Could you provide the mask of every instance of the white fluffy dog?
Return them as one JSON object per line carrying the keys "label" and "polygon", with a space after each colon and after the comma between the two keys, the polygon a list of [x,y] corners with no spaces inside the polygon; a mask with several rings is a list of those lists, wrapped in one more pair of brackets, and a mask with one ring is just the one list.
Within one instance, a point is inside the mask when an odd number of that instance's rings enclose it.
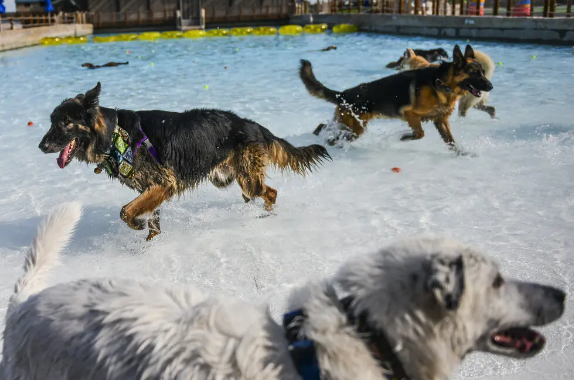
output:
{"label": "white fluffy dog", "polygon": [[448,378],[468,352],[482,351],[520,358],[532,357],[543,349],[544,338],[529,327],[545,325],[558,319],[564,311],[565,292],[551,287],[503,279],[496,264],[471,248],[449,240],[428,238],[401,242],[369,255],[358,256],[348,261],[334,277],[321,283],[308,284],[291,295],[291,310],[283,326],[275,323],[266,310],[236,299],[202,296],[198,290],[188,288],[178,289],[137,281],[112,279],[82,280],[44,288],[45,275],[57,261],[58,253],[70,236],[81,213],[79,204],[67,204],[57,209],[41,227],[26,260],[24,276],[18,280],[9,307],[4,335],[2,373],[6,380],[212,380],[283,379],[375,380],[390,379],[442,380]]}

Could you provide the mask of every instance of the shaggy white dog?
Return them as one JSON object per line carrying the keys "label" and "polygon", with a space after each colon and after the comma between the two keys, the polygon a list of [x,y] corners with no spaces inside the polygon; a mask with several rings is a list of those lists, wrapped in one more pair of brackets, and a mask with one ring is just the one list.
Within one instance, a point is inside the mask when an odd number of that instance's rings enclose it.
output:
{"label": "shaggy white dog", "polygon": [[[265,310],[235,299],[203,296],[192,288],[175,289],[145,282],[113,279],[81,280],[44,289],[44,276],[57,261],[58,253],[70,236],[81,212],[79,204],[67,204],[57,209],[41,227],[26,260],[24,276],[18,280],[8,311],[4,339],[2,371],[6,380],[114,380],[301,379],[300,371],[305,379],[356,380],[379,380],[400,377],[422,380],[443,380],[451,375],[465,355],[473,351],[482,351],[522,358],[533,356],[543,349],[544,338],[529,327],[548,324],[562,316],[566,294],[556,288],[503,279],[495,263],[469,247],[444,239],[415,239],[394,244],[373,254],[358,256],[348,261],[334,277],[321,283],[310,284],[293,293],[291,299],[292,313],[284,327],[276,323]],[[394,349],[385,349],[389,343]]]}

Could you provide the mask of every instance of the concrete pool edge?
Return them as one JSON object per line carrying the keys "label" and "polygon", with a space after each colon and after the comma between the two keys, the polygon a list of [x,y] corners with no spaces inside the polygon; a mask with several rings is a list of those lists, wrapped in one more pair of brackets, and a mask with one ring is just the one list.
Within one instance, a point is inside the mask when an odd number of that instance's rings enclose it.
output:
{"label": "concrete pool edge", "polygon": [[84,36],[93,34],[93,26],[90,24],[68,24],[64,25],[58,25],[11,30],[3,30],[0,34],[0,52],[32,46],[39,45],[42,38],[47,37],[57,37],[80,36]]}
{"label": "concrete pool edge", "polygon": [[336,24],[345,23],[357,25],[361,31],[373,32],[387,34],[445,38],[489,40],[545,44],[560,45],[574,45],[574,18],[516,18],[493,16],[482,16],[478,17],[466,16],[426,16],[404,15],[352,14],[317,14],[315,15],[291,16],[291,23],[302,25],[311,23],[326,23],[331,27]]}

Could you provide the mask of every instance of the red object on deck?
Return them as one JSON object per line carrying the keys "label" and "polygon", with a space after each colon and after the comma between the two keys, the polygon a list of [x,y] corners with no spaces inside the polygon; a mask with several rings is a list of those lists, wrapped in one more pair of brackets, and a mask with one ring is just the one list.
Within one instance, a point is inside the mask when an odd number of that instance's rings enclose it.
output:
{"label": "red object on deck", "polygon": [[30,120],[27,125],[30,126],[34,125],[33,124],[32,120],[31,122]]}
{"label": "red object on deck", "polygon": [[393,167],[391,170],[396,173],[400,173],[401,171],[401,169],[397,167]]}

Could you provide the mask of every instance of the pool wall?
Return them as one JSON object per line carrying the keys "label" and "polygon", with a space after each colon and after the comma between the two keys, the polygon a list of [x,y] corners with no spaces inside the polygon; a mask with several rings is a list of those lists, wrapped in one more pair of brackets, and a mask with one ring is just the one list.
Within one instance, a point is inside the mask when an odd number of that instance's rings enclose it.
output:
{"label": "pool wall", "polygon": [[354,24],[358,26],[360,30],[389,34],[410,35],[445,38],[494,40],[535,43],[567,45],[574,45],[574,18],[540,18],[496,17],[482,16],[478,17],[460,16],[427,16],[405,15],[341,14],[318,14],[312,15],[295,16],[291,17],[291,23],[303,25],[309,23],[327,23],[330,27],[336,24],[345,23]]}
{"label": "pool wall", "polygon": [[58,25],[11,30],[3,30],[0,34],[0,51],[16,49],[40,44],[40,40],[45,37],[57,37],[82,36],[91,35],[93,32],[93,26],[90,24],[68,24],[64,25]]}

